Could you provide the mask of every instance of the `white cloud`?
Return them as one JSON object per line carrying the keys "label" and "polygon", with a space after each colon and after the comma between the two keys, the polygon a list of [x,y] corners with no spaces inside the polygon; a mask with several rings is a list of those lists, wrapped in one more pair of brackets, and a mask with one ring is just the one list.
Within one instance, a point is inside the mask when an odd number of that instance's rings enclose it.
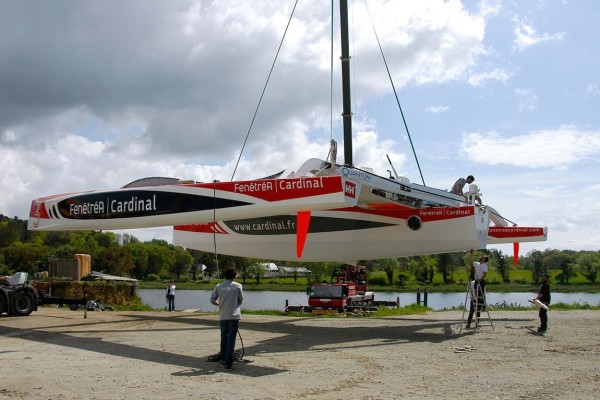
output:
{"label": "white cloud", "polygon": [[441,106],[430,106],[425,109],[426,112],[433,113],[442,113],[447,111],[451,108],[448,106],[443,106],[439,105]]}
{"label": "white cloud", "polygon": [[502,9],[502,5],[500,0],[482,0],[479,5],[480,9],[479,14],[484,17],[489,17],[498,15]]}
{"label": "white cloud", "polygon": [[383,176],[387,176],[387,170],[391,169],[387,159],[384,155],[388,154],[395,168],[399,175],[404,175],[403,169],[405,168],[406,156],[395,151],[396,143],[392,139],[382,140],[379,135],[375,130],[360,130],[355,135],[354,142],[355,164],[373,169],[373,171]]}
{"label": "white cloud", "polygon": [[[457,80],[476,65],[478,58],[484,54],[485,19],[480,15],[472,14],[465,10],[461,2],[455,1],[421,1],[415,2],[393,1],[377,1],[369,3],[369,9],[377,30],[392,76],[397,88],[413,82],[420,84],[427,84]],[[354,13],[355,37],[353,48],[360,56],[355,59],[355,67],[363,76],[357,90],[370,92],[385,90],[387,84],[380,78],[385,76],[385,70],[377,50],[372,45],[374,39],[373,28],[362,3],[357,3]]]}
{"label": "white cloud", "polygon": [[516,26],[514,30],[515,37],[514,40],[514,47],[520,51],[523,51],[530,47],[544,42],[553,41],[561,41],[566,35],[565,31],[553,34],[547,33],[539,34],[533,26],[524,22],[516,21]]}
{"label": "white cloud", "polygon": [[527,111],[532,111],[536,109],[538,101],[538,96],[534,94],[531,89],[524,89],[518,88],[514,90],[514,93],[517,98],[520,112]]}
{"label": "white cloud", "polygon": [[596,97],[600,95],[600,85],[596,84],[588,84],[586,88],[586,95],[590,97]]}
{"label": "white cloud", "polygon": [[504,164],[522,167],[537,168],[565,168],[571,165],[590,159],[600,159],[600,131],[585,131],[573,126],[562,126],[553,130],[534,131],[520,136],[504,137],[497,133],[471,133],[463,135],[462,144],[462,155],[466,158],[476,162],[492,165]]}
{"label": "white cloud", "polygon": [[468,79],[468,83],[473,86],[480,86],[489,80],[495,80],[500,82],[505,83],[510,79],[512,75],[506,71],[499,68],[492,69],[494,70],[478,73],[471,73]]}

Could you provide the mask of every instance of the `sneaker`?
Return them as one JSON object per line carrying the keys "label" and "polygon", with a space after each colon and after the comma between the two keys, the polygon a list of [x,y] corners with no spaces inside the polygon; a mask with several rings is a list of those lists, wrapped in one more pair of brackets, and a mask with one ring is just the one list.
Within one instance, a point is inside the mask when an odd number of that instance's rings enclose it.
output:
{"label": "sneaker", "polygon": [[538,327],[537,330],[537,332],[545,332],[547,329],[548,328],[542,327]]}
{"label": "sneaker", "polygon": [[219,361],[219,365],[226,369],[232,369],[232,363],[227,363],[223,361]]}

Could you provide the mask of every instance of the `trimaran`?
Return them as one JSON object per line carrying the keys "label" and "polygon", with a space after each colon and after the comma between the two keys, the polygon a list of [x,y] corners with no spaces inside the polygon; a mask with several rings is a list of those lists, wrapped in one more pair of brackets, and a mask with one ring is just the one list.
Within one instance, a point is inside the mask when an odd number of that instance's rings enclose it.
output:
{"label": "trimaran", "polygon": [[146,178],[135,181],[119,189],[54,195],[32,200],[28,228],[32,230],[60,230],[121,229],[174,226],[174,244],[197,250],[250,258],[293,261],[337,261],[351,263],[365,260],[481,249],[490,244],[544,241],[547,236],[547,227],[521,227],[510,224],[490,207],[478,203],[479,190],[471,184],[467,197],[413,183],[403,177],[384,177],[353,165],[350,96],[350,68],[347,0],[340,0],[342,81],[343,85],[344,165],[336,163],[334,141],[328,160],[310,159],[290,175],[245,181],[198,183],[166,178]]}

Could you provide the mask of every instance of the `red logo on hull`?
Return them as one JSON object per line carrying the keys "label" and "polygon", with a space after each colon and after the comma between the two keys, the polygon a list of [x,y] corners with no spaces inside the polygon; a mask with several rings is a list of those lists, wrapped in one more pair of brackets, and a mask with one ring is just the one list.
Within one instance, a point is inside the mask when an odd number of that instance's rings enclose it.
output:
{"label": "red logo on hull", "polygon": [[356,186],[354,183],[350,182],[345,182],[345,195],[349,197],[354,198],[356,197]]}

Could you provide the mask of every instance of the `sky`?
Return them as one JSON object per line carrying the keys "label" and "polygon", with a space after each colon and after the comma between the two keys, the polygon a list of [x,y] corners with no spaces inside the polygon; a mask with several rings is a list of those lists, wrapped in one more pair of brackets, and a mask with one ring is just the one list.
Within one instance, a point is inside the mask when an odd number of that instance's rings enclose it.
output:
{"label": "sky", "polygon": [[[162,1],[141,0],[89,2],[58,0],[50,2],[0,0],[0,214],[27,219],[32,199],[51,194],[117,188],[142,177],[161,176],[204,181],[260,178],[285,169],[297,169],[308,157],[327,158],[331,138],[338,140],[338,162],[343,162],[343,147],[338,7],[335,0],[333,71],[331,75],[331,1],[299,0],[282,43],[295,0]],[[476,1],[408,0],[349,1],[354,161],[388,177],[388,154],[398,174],[435,188],[449,189],[457,178],[473,174],[485,202],[518,226],[548,226],[548,242],[521,244],[521,252],[547,249],[600,250],[600,41],[600,2],[585,0]],[[156,238],[172,241],[172,228],[121,231],[144,241]],[[402,106],[416,158],[397,104]],[[496,245],[499,250],[512,254],[512,245]]]}

